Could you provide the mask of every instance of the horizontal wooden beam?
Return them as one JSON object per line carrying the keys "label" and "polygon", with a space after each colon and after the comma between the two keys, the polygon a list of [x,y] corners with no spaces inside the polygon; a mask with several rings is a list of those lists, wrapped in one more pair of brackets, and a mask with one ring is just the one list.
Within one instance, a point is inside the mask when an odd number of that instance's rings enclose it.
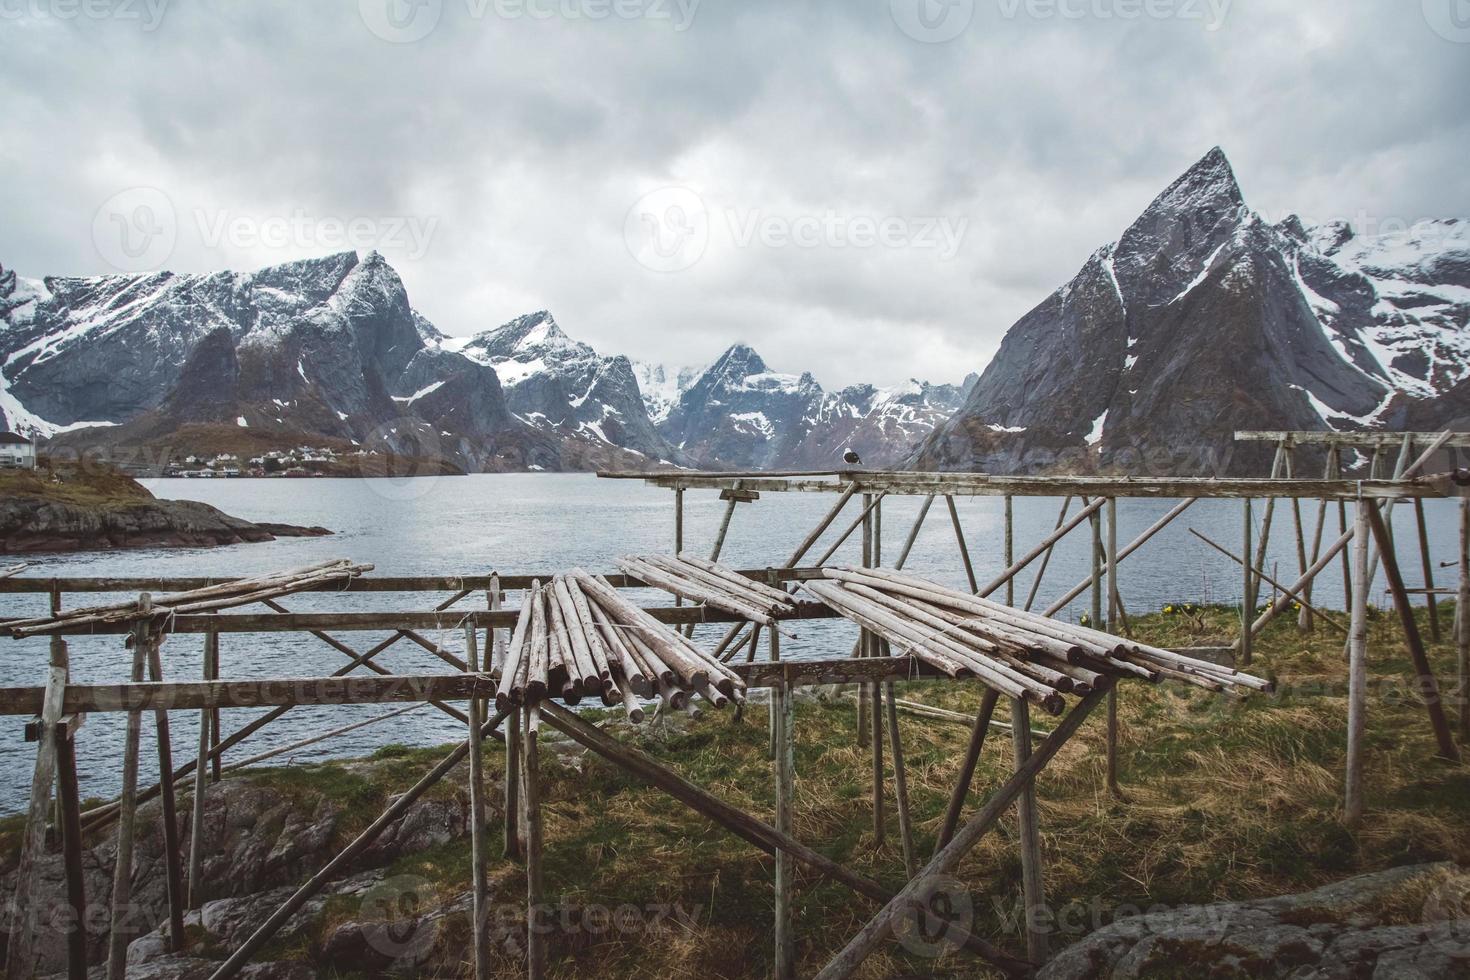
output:
{"label": "horizontal wooden beam", "polygon": [[842,481],[785,478],[736,478],[721,474],[641,474],[641,478],[651,485],[668,489],[746,489],[761,492],[799,492],[838,493],[855,484],[860,492],[896,495],[930,495],[1050,497],[1067,496],[1173,499],[1196,498],[1288,498],[1340,500],[1456,497],[1465,491],[1448,473],[1409,480],[1296,480],[1228,478],[1029,477],[962,473],[862,473],[845,474]]}
{"label": "horizontal wooden beam", "polygon": [[[302,631],[335,631],[462,630],[467,627],[513,629],[519,616],[518,608],[496,610],[396,611],[184,615],[168,619],[166,634],[241,633],[272,633]],[[746,622],[743,617],[707,606],[649,607],[646,612],[660,622],[671,625]],[[130,633],[135,625],[130,622],[68,624],[48,635],[113,635]],[[820,603],[798,602],[794,612],[783,612],[772,617],[779,620],[836,619],[839,615]],[[6,631],[0,621],[0,636]]]}
{"label": "horizontal wooden beam", "polygon": [[[460,673],[452,674],[281,678],[249,680],[71,685],[65,688],[62,710],[67,713],[116,712],[151,709],[188,710],[343,704],[380,704],[462,699],[493,696],[497,684],[488,674]],[[779,681],[793,687],[843,683],[936,679],[945,677],[912,656],[858,660],[849,658],[731,666],[750,688],[766,688]],[[0,715],[36,715],[41,708],[45,687],[0,688]]]}
{"label": "horizontal wooden beam", "polygon": [[[1347,447],[1401,447],[1405,436],[1409,436],[1415,445],[1427,445],[1440,437],[1441,432],[1400,432],[1378,431],[1346,432],[1314,431],[1238,431],[1233,435],[1236,441],[1277,443],[1284,442],[1297,445],[1323,445]],[[1447,447],[1470,448],[1470,433],[1455,433],[1443,444]]]}

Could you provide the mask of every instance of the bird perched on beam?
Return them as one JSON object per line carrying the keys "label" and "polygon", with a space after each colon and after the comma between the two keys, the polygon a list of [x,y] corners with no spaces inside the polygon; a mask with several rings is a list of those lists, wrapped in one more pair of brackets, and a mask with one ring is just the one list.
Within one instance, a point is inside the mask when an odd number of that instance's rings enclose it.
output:
{"label": "bird perched on beam", "polygon": [[845,463],[856,466],[862,463],[860,456],[853,449],[848,449],[844,454],[843,459]]}

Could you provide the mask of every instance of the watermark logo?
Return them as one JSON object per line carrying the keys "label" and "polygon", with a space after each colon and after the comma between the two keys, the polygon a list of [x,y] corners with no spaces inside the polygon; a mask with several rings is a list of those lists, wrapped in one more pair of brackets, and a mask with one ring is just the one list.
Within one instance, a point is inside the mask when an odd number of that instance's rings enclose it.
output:
{"label": "watermark logo", "polygon": [[1423,16],[1430,27],[1443,38],[1456,43],[1470,43],[1470,0],[1422,0]]}
{"label": "watermark logo", "polygon": [[424,39],[436,28],[443,13],[443,0],[359,0],[359,15],[369,30],[380,39],[397,44],[413,43]]}
{"label": "watermark logo", "polygon": [[1430,927],[1430,942],[1440,946],[1447,952],[1457,953],[1465,948],[1465,944],[1470,941],[1470,875],[1457,869],[1449,872],[1443,881],[1431,890],[1427,897],[1421,913],[1421,921]]}
{"label": "watermark logo", "polygon": [[759,210],[726,209],[725,218],[734,244],[742,249],[756,243],[769,248],[796,247],[800,248],[863,249],[873,248],[934,250],[941,261],[948,261],[958,253],[969,226],[969,219],[944,216],[846,215],[830,210],[822,214],[789,215],[768,215]]}
{"label": "watermark logo", "polygon": [[923,880],[914,894],[910,907],[910,914],[902,917],[895,928],[895,935],[905,950],[917,956],[936,958],[959,947],[974,925],[974,905],[968,887],[950,875],[936,875]]}
{"label": "watermark logo", "polygon": [[630,208],[625,218],[624,237],[628,250],[635,260],[652,271],[669,273],[687,270],[699,261],[708,246],[710,230],[709,213],[701,197],[686,187],[670,186],[647,193]]}
{"label": "watermark logo", "polygon": [[206,248],[215,249],[224,246],[245,250],[261,249],[390,251],[412,260],[420,259],[426,254],[438,227],[438,216],[357,216],[346,218],[328,215],[313,215],[299,208],[286,215],[240,215],[227,210],[195,209],[193,216],[200,239]]}
{"label": "watermark logo", "polygon": [[1131,21],[1143,19],[1158,21],[1172,20],[1201,23],[1206,31],[1213,33],[1221,29],[1229,15],[1234,0],[998,0],[1001,16],[1007,20],[1015,20],[1022,16],[1032,20],[1081,20],[1085,19]]}
{"label": "watermark logo", "polygon": [[388,501],[407,502],[423,498],[437,488],[444,464],[443,449],[439,431],[432,425],[417,417],[399,417],[376,427],[362,440],[360,449],[364,450],[360,476],[381,478],[367,480],[370,491]]}
{"label": "watermark logo", "polygon": [[172,200],[163,192],[154,187],[133,187],[113,195],[95,213],[92,228],[93,242],[99,254],[108,264],[122,272],[136,273],[160,269],[173,254],[178,239],[178,219]]}
{"label": "watermark logo", "polygon": [[69,21],[78,20],[136,22],[144,32],[153,32],[162,24],[170,0],[0,0],[0,20],[19,20],[23,19]]}
{"label": "watermark logo", "polygon": [[435,930],[423,922],[424,915],[435,907],[435,894],[432,886],[426,879],[411,875],[398,875],[385,880],[368,891],[362,900],[362,936],[370,947],[399,966],[411,966],[424,960],[433,946]]}
{"label": "watermark logo", "polygon": [[915,40],[925,43],[943,43],[954,39],[964,32],[973,20],[975,5],[974,0],[890,0],[890,13],[894,22],[902,32]]}

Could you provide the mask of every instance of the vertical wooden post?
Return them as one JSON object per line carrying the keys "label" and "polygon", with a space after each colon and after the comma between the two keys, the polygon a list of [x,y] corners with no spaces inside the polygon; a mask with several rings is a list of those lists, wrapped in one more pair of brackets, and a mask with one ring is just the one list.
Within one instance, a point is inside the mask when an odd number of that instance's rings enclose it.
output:
{"label": "vertical wooden post", "polygon": [[[869,733],[872,763],[872,795],[874,847],[882,847],[885,840],[885,829],[883,791],[884,764],[883,747],[883,711],[881,686],[877,681],[867,684]],[[877,567],[880,563],[880,550],[878,505],[871,508],[864,525],[864,567]],[[867,632],[865,656],[871,658],[879,655],[877,636]],[[871,495],[866,495],[864,503],[872,505]]]}
{"label": "vertical wooden post", "polygon": [[527,928],[527,980],[544,980],[547,967],[546,925],[543,905],[542,828],[540,797],[538,734],[539,726],[539,709],[533,705],[524,709],[524,721],[522,737],[522,770],[524,782],[524,812],[526,832]]}
{"label": "vertical wooden post", "polygon": [[1462,497],[1460,501],[1459,576],[1456,610],[1456,634],[1458,681],[1459,724],[1461,742],[1470,743],[1470,498]]}
{"label": "vertical wooden post", "polygon": [[88,973],[88,951],[87,910],[81,822],[81,801],[78,783],[75,744],[72,732],[63,732],[58,728],[56,732],[58,801],[61,817],[62,843],[67,904],[70,910],[70,921],[67,937],[68,980],[86,980]]}
{"label": "vertical wooden post", "polygon": [[[1319,502],[1310,555],[1310,567],[1315,566],[1320,555],[1328,505],[1326,498],[1322,498]],[[1314,627],[1314,622],[1309,606],[1312,602],[1315,577],[1304,584],[1300,593],[1304,601],[1298,625],[1310,632]],[[1332,477],[1332,456],[1330,452],[1326,455],[1323,476],[1324,480]]]}
{"label": "vertical wooden post", "polygon": [[[192,798],[188,871],[188,906],[192,909],[200,909],[203,903],[202,865],[205,833],[204,826],[207,781],[205,776],[210,757],[213,711],[208,708],[200,709],[196,760]],[[206,681],[211,679],[211,647],[217,648],[218,633],[211,632],[204,635],[203,676]]]}
{"label": "vertical wooden post", "polygon": [[[1004,498],[1004,567],[1008,569],[1014,564],[1014,503],[1013,496],[1007,494]],[[1015,606],[1015,576],[1013,575],[1007,579],[1005,604],[1009,606]]]}
{"label": "vertical wooden post", "polygon": [[41,724],[28,809],[21,842],[21,852],[8,916],[9,938],[5,968],[7,980],[25,980],[33,975],[37,934],[41,921],[34,895],[37,862],[44,855],[46,831],[56,773],[57,722],[61,716],[67,677],[64,646],[58,638],[52,638],[52,662],[48,669],[40,720]]}
{"label": "vertical wooden post", "polygon": [[[490,912],[486,873],[485,811],[482,737],[484,700],[473,696],[467,703],[469,750],[468,754],[473,926],[473,960],[476,980],[487,980],[490,974],[488,928]],[[480,663],[475,626],[470,624],[466,626],[466,660],[469,673],[479,673]],[[492,586],[492,597],[499,590]],[[488,646],[493,649],[493,638]]]}
{"label": "vertical wooden post", "polygon": [[[1348,549],[1343,549],[1341,553],[1342,577],[1344,593],[1344,609],[1350,611],[1353,607],[1352,574],[1351,560]],[[1337,504],[1340,535],[1347,533],[1347,505],[1345,501],[1339,500]],[[1341,447],[1334,446],[1332,452],[1334,467],[1334,474],[1337,478],[1341,478],[1343,472]]]}
{"label": "vertical wooden post", "polygon": [[[1023,609],[1028,612],[1032,609],[1035,603],[1039,589],[1048,567],[1055,547],[1055,542],[1046,549],[1041,558],[1041,562],[1028,593],[1028,597]],[[1072,500],[1072,496],[1065,496],[1053,530],[1059,530],[1065,521]]]}
{"label": "vertical wooden post", "polygon": [[[1252,624],[1255,616],[1254,577],[1251,565],[1247,562],[1243,562],[1242,609],[1242,633],[1238,658],[1238,663],[1242,666],[1248,666],[1252,663],[1253,648]],[[1243,545],[1242,556],[1247,557],[1252,554],[1253,522],[1251,498],[1243,499]]]}
{"label": "vertical wooden post", "polygon": [[1099,629],[1103,625],[1102,608],[1102,597],[1104,585],[1102,570],[1102,531],[1099,512],[1095,511],[1089,516],[1090,528],[1092,534],[1091,561],[1091,595],[1089,625],[1091,629]]}
{"label": "vertical wooden post", "polygon": [[[125,733],[122,784],[119,802],[116,858],[112,896],[111,917],[106,980],[125,980],[126,952],[130,940],[132,864],[136,811],[137,781],[141,728],[141,709],[128,711]],[[147,646],[152,642],[151,611],[151,595],[144,593],[138,599],[139,619],[132,633],[133,651],[131,681],[138,684],[143,680]]]}
{"label": "vertical wooden post", "polygon": [[[1304,576],[1309,567],[1300,498],[1293,497],[1291,501],[1299,569],[1298,576]],[[1293,479],[1295,475],[1294,464],[1295,444],[1288,443],[1285,450],[1284,466],[1287,479]],[[1298,620],[1298,627],[1301,632],[1310,632],[1312,627],[1310,609],[1303,605]]]}
{"label": "vertical wooden post", "polygon": [[[167,710],[156,707],[154,714],[160,777],[160,798],[164,836],[164,855],[169,916],[169,929],[166,937],[167,949],[171,952],[178,952],[186,946],[183,919],[186,902],[183,887],[182,850],[178,832],[170,728]],[[160,684],[164,681],[159,638],[152,633],[146,649],[151,680]]]}
{"label": "vertical wooden post", "polygon": [[[517,860],[524,856],[521,846],[522,830],[520,822],[520,792],[522,781],[520,770],[521,757],[523,753],[521,728],[522,712],[514,709],[506,719],[504,795],[504,834],[503,857],[510,860]],[[524,601],[530,601],[529,594]]]}
{"label": "vertical wooden post", "polygon": [[885,684],[886,692],[888,736],[893,760],[895,780],[895,801],[898,814],[901,843],[907,878],[912,879],[919,871],[912,827],[905,765],[904,761],[894,685],[890,682]]}
{"label": "vertical wooden post", "polygon": [[[870,685],[863,683],[858,685],[857,711],[857,743],[859,747],[868,747],[871,742],[869,715]],[[861,547],[861,563],[864,568],[872,566],[871,504],[871,494],[863,494],[863,509]],[[871,634],[865,629],[860,629],[858,656],[866,658],[872,655],[871,644]]]}
{"label": "vertical wooden post", "polygon": [[[211,761],[211,782],[218,783],[222,774],[222,752],[217,752],[221,739],[221,711],[217,707],[210,710],[209,715]],[[219,680],[221,671],[220,638],[218,632],[206,633],[206,680]]]}
{"label": "vertical wooden post", "polygon": [[[1108,605],[1106,631],[1117,634],[1120,607],[1117,568],[1117,509],[1116,498],[1109,497],[1106,506],[1108,528],[1106,550]],[[1107,704],[1106,751],[1107,787],[1110,795],[1115,799],[1121,796],[1118,775],[1118,693],[1116,685],[1109,690]],[[1018,758],[1018,766],[1025,760]]]}
{"label": "vertical wooden post", "polygon": [[[776,829],[789,836],[792,832],[794,781],[794,700],[786,682],[778,682],[771,687],[772,702],[777,706],[775,714],[777,742],[775,758],[776,782]],[[777,849],[775,855],[775,980],[795,980],[796,964],[792,914],[793,910],[792,893],[794,862],[783,850]],[[770,630],[771,659],[779,661],[779,632]]]}
{"label": "vertical wooden post", "polygon": [[[1035,784],[1033,780],[1025,785],[1016,799],[1028,957],[1034,963],[1044,963],[1048,956],[1047,933],[1042,929],[1041,916],[1045,908],[1041,853],[1036,806]],[[1024,699],[1014,697],[1011,701],[1011,724],[1014,764],[1018,772],[1030,758],[1032,749],[1029,709]]]}
{"label": "vertical wooden post", "polygon": [[1442,642],[1437,599],[1435,593],[1434,571],[1427,530],[1424,500],[1416,498],[1413,502],[1415,513],[1421,556],[1421,566],[1430,626],[1431,640],[1436,644]]}
{"label": "vertical wooden post", "polygon": [[1344,819],[1349,828],[1357,828],[1363,815],[1363,781],[1367,669],[1367,579],[1369,572],[1369,540],[1370,532],[1368,508],[1375,505],[1368,501],[1359,499],[1353,546],[1354,569],[1357,579],[1353,588],[1349,642],[1349,672],[1348,717]]}

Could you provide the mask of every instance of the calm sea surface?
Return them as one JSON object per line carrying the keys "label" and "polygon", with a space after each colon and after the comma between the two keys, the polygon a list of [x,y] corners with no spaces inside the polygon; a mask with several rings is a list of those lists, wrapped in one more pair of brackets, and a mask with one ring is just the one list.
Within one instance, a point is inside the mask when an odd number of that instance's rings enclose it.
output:
{"label": "calm sea surface", "polygon": [[[528,474],[409,480],[154,480],[147,485],[159,497],[202,500],[246,519],[326,526],[336,535],[205,550],[154,550],[36,558],[27,576],[229,576],[278,570],[334,558],[372,563],[382,575],[550,573],[576,566],[611,572],[619,554],[672,549],[674,494],[633,481],[604,481],[588,475]],[[1173,601],[1239,602],[1242,579],[1238,567],[1188,533],[1193,527],[1238,554],[1243,504],[1237,501],[1200,501],[1120,566],[1121,595],[1130,614],[1151,611]],[[723,558],[739,568],[780,565],[836,499],[830,494],[769,494],[736,510]],[[308,634],[225,635],[220,642],[225,677],[327,676],[343,665],[344,656]],[[434,744],[462,739],[462,726],[427,705],[414,712],[274,760],[276,765],[364,754],[389,743]],[[95,714],[81,731],[83,796],[111,796],[120,788],[122,714]],[[236,749],[237,760],[390,710],[383,706],[296,708]],[[957,501],[977,574],[982,583],[1003,568],[1003,501],[997,497]],[[942,500],[934,506],[906,567],[954,586],[965,584],[953,529]],[[73,677],[82,683],[126,680],[131,659],[118,636],[71,640]],[[0,739],[0,813],[25,807],[35,747],[20,740],[20,719],[10,720],[11,737]],[[447,595],[299,595],[284,600],[292,611],[384,609],[427,610]],[[1087,577],[1089,536],[1084,524],[1058,547],[1039,593],[1038,609]],[[782,641],[783,658],[846,656],[856,630],[841,623],[800,623],[798,639]],[[45,639],[4,642],[0,685],[40,685],[48,657]],[[724,506],[713,490],[686,493],[686,548],[705,552],[714,538]],[[1053,528],[1061,500],[1040,498],[1015,500],[1016,554],[1021,554]],[[1276,508],[1268,572],[1285,582],[1293,578],[1297,562],[1290,503]],[[162,645],[166,677],[200,678],[203,637],[179,635]],[[1454,560],[1458,526],[1454,503],[1428,502],[1429,535],[1436,562]],[[884,501],[884,557],[891,563],[918,511],[921,498]],[[1175,501],[1119,501],[1120,547],[1165,513]],[[1422,583],[1412,507],[1395,509],[1402,568],[1411,587]],[[440,673],[442,661],[404,641],[377,659],[398,673]],[[176,763],[192,758],[197,741],[197,713],[171,714]],[[5,617],[45,613],[45,596],[0,596]],[[1340,564],[1334,563],[1317,585],[1316,596],[1335,609],[1342,606]],[[144,720],[143,780],[156,780],[150,717]],[[238,708],[223,715],[226,734],[244,725],[262,710]],[[813,560],[858,513],[856,501],[807,559]],[[363,651],[387,634],[341,633],[338,638]],[[67,595],[69,607],[131,597]],[[858,561],[858,534],[831,561]],[[1302,515],[1309,537],[1317,517],[1317,503],[1302,502]],[[1086,592],[1061,615],[1072,620],[1089,608]],[[463,635],[451,632],[436,639],[447,648],[463,649]],[[1327,514],[1326,542],[1338,536],[1336,505]],[[1018,603],[1030,588],[1035,565],[1019,577]],[[696,636],[712,645],[725,627],[708,626]],[[483,608],[483,594],[457,608]],[[668,602],[666,593],[646,593],[647,600]],[[1374,598],[1383,603],[1381,573]],[[1440,583],[1455,581],[1449,568]]]}

